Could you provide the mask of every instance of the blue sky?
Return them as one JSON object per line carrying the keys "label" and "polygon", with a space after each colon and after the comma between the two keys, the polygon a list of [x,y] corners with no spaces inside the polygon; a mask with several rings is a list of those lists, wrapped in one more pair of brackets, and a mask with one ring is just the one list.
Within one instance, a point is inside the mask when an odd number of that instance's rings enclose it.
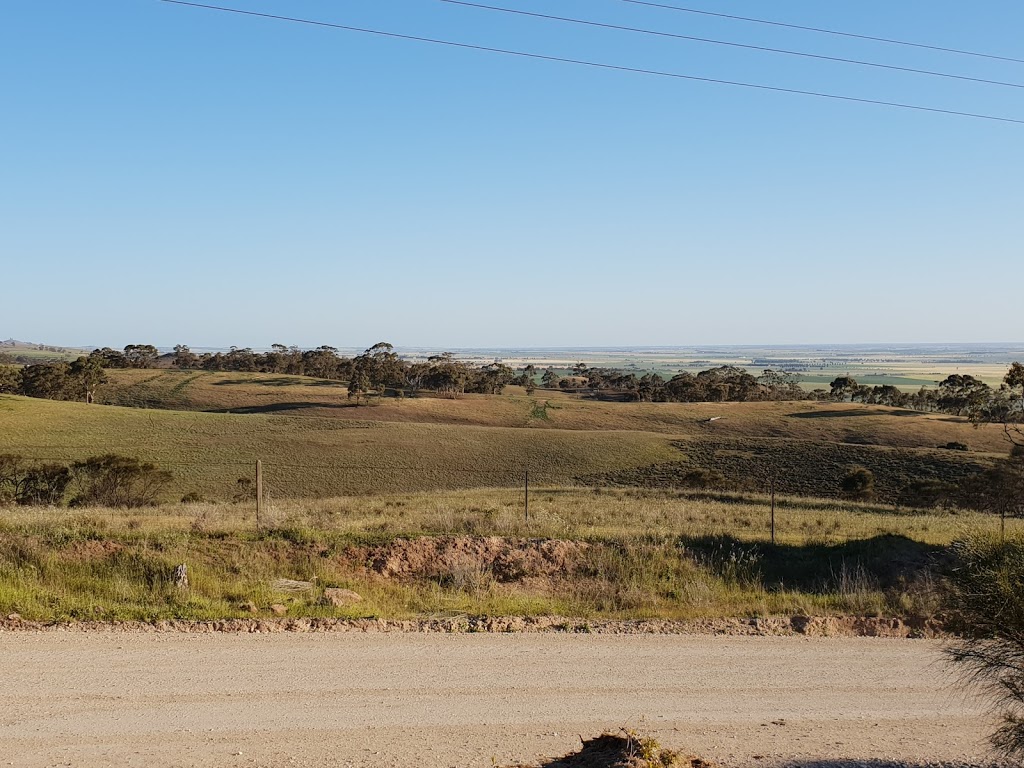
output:
{"label": "blue sky", "polygon": [[[3,159],[0,189],[0,336],[69,344],[315,345],[364,346],[384,338],[405,347],[578,346],[1024,340],[1019,290],[1024,272],[1024,126],[525,60],[175,6],[153,0],[6,0],[0,26],[0,143]],[[1024,91],[540,21],[423,0],[222,0],[221,5],[547,54],[1024,119]],[[864,0],[856,3],[678,0],[679,5],[1023,57],[1024,4],[1014,1]],[[1024,83],[1024,66],[644,8],[617,0],[492,0],[492,4],[688,34]]]}

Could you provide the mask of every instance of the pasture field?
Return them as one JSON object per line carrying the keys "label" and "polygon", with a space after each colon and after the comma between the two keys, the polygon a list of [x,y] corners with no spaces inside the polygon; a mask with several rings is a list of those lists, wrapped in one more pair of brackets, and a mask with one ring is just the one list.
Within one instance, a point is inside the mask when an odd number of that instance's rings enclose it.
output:
{"label": "pasture field", "polygon": [[537,483],[564,484],[582,475],[671,460],[677,453],[665,435],[643,432],[542,430],[331,419],[297,416],[215,414],[88,405],[0,395],[0,451],[51,461],[69,461],[111,452],[149,460],[174,473],[173,499],[192,492],[214,499],[232,499],[239,476],[251,477],[256,459],[264,461],[268,494],[281,498],[477,487],[507,487],[521,485],[526,467]]}
{"label": "pasture field", "polygon": [[8,343],[0,342],[0,354],[5,354],[13,358],[30,363],[41,363],[61,361],[71,361],[84,354],[88,354],[89,350],[43,345],[16,343]]}
{"label": "pasture field", "polygon": [[[272,502],[257,529],[251,504],[169,505],[141,510],[8,510],[0,519],[0,612],[48,622],[87,619],[215,619],[269,614],[273,604],[291,616],[405,619],[444,616],[563,616],[614,619],[685,619],[742,616],[858,614],[928,618],[940,610],[936,576],[949,558],[949,543],[971,532],[997,530],[997,520],[977,514],[905,512],[888,507],[807,499],[781,498],[777,511],[777,544],[770,544],[768,499],[751,495],[545,488],[534,493],[529,521],[524,518],[521,493],[483,490]],[[325,605],[320,597],[328,586],[354,590],[364,599],[348,605]],[[187,563],[191,588],[176,589],[170,576],[178,563]],[[308,581],[313,586],[298,594],[275,583],[280,579]],[[1011,521],[1010,536],[1024,533],[1021,521]]]}
{"label": "pasture field", "polygon": [[[534,482],[553,485],[605,485],[676,486],[689,469],[720,471],[731,484],[764,489],[771,470],[777,473],[782,491],[821,496],[835,496],[841,476],[853,466],[863,465],[877,474],[880,498],[893,503],[914,479],[955,479],[977,471],[1006,451],[997,427],[977,429],[960,419],[873,407],[802,403],[678,404],[594,403],[561,396],[542,399],[510,395],[469,397],[456,400],[430,398],[382,399],[380,405],[321,407],[283,411],[308,415],[247,414],[129,408],[0,396],[0,451],[48,461],[70,461],[110,452],[143,458],[171,471],[176,476],[168,499],[194,494],[213,499],[232,499],[238,477],[251,477],[255,460],[264,461],[268,492],[276,498],[315,497],[441,489],[519,486],[528,470]],[[294,402],[320,385],[305,383],[267,386],[259,376],[252,388]],[[224,375],[211,375],[210,390],[243,400],[250,397],[247,384],[216,384]],[[188,381],[187,374],[148,372],[153,381]],[[936,448],[950,441],[966,442],[973,450],[964,452]],[[324,417],[323,413],[352,415],[346,418]]]}
{"label": "pasture field", "polygon": [[435,397],[350,399],[343,383],[306,377],[251,373],[222,373],[170,370],[109,370],[108,381],[100,391],[99,402],[128,406],[255,415],[297,415],[350,420],[586,431],[636,431],[669,434],[677,437],[778,438],[910,448],[931,448],[958,441],[981,453],[1006,453],[1007,447],[1001,430],[993,425],[976,427],[963,418],[876,406],[846,403],[785,402],[719,403],[626,403],[586,400],[558,390],[538,389],[529,397],[521,387],[507,387],[503,395],[466,395],[453,399]]}

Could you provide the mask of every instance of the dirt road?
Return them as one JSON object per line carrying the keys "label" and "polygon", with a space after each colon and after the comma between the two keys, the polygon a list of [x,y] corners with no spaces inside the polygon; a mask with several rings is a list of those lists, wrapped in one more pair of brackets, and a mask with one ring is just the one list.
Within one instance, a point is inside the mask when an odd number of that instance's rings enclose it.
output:
{"label": "dirt road", "polygon": [[565,754],[580,746],[579,738],[627,725],[654,734],[661,741],[731,765],[762,765],[830,758],[973,761],[985,758],[984,735],[991,725],[977,705],[953,691],[934,642],[917,640],[548,635],[221,635],[80,633],[0,633],[0,766],[395,766],[423,768],[502,765]]}

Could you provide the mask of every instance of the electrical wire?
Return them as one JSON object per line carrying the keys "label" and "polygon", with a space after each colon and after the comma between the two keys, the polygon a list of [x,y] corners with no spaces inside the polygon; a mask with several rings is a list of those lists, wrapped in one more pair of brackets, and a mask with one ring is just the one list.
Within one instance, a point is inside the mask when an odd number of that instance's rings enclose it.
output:
{"label": "electrical wire", "polygon": [[742,16],[654,2],[647,0],[620,0],[629,4],[682,12],[787,28],[818,33],[930,50],[960,55],[1024,64],[1024,59],[954,48],[848,32]]}
{"label": "electrical wire", "polygon": [[695,36],[679,34],[655,30],[533,12],[460,0],[439,0],[444,3],[478,9],[601,28],[731,47],[821,60],[910,73],[1013,88],[1024,88],[1024,84],[955,74],[937,71],[811,53]]}
{"label": "electrical wire", "polygon": [[759,84],[634,67],[513,50],[418,36],[307,19],[270,14],[234,8],[177,0],[157,0],[165,3],[196,8],[342,30],[373,35],[382,37],[412,41],[538,60],[566,63],[601,69],[738,87],[763,91],[808,96],[832,100],[880,106],[999,122],[1024,125],[1024,119],[1020,119],[919,105]]}

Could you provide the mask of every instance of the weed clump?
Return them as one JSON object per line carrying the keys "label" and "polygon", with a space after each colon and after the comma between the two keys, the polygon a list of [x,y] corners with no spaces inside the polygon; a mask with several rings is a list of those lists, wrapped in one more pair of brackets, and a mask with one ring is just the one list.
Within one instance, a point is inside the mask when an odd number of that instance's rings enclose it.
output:
{"label": "weed clump", "polygon": [[685,756],[678,752],[664,748],[654,738],[642,736],[631,730],[624,729],[618,733],[606,733],[583,742],[580,752],[542,764],[541,768],[685,768],[712,768],[712,764],[696,757]]}

